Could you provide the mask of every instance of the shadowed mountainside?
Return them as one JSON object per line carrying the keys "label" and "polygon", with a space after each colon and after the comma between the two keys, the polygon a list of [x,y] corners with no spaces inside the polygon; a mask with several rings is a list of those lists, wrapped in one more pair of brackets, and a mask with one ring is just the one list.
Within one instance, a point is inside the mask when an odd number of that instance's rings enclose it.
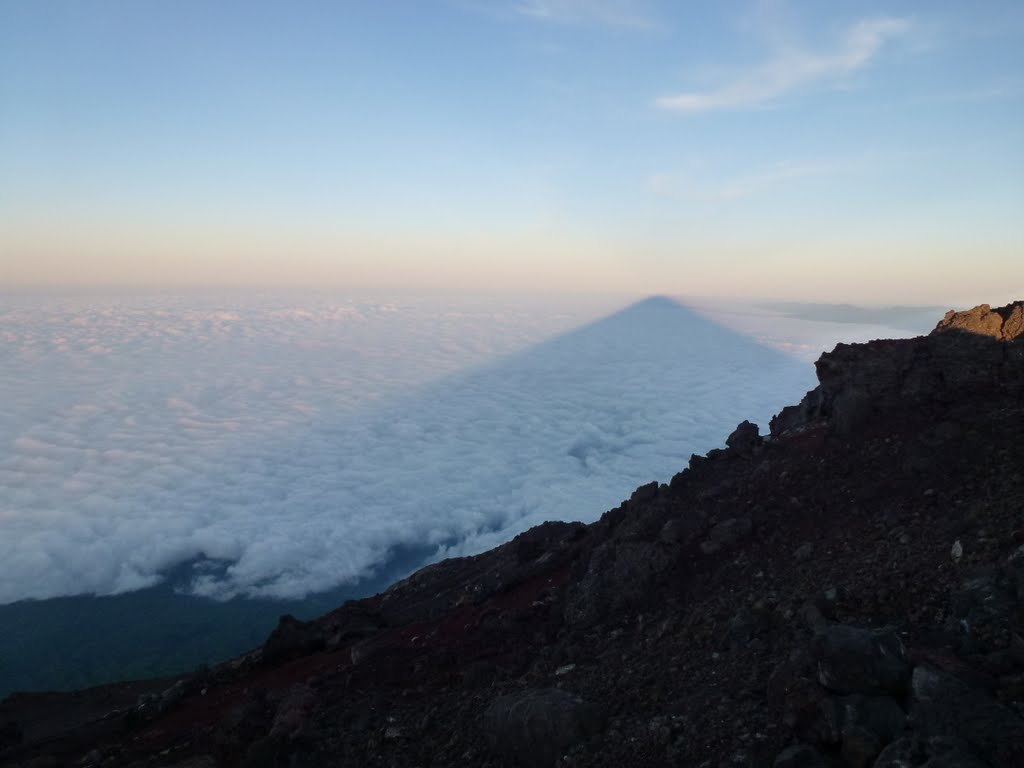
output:
{"label": "shadowed mountainside", "polygon": [[745,421],[728,437],[727,448],[696,457],[667,484],[650,483],[592,525],[547,522],[486,553],[432,564],[370,599],[351,601],[311,623],[284,616],[262,647],[233,661],[174,680],[111,686],[70,694],[17,694],[0,704],[0,765],[161,766],[508,765],[918,768],[1024,766],[1024,303],[949,314],[928,337],[840,346],[817,361],[818,386],[772,421],[769,438]]}

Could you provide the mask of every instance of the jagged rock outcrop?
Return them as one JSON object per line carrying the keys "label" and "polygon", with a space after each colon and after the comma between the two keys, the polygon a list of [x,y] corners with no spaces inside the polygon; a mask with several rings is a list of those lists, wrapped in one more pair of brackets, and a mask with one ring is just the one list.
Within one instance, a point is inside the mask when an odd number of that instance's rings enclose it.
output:
{"label": "jagged rock outcrop", "polygon": [[771,436],[778,436],[790,430],[807,428],[826,420],[841,434],[850,434],[860,426],[913,402],[916,407],[932,408],[953,401],[965,387],[988,391],[1024,394],[1024,301],[991,310],[987,304],[965,312],[949,312],[928,336],[898,341],[884,340],[858,344],[839,344],[832,352],[823,354],[816,363],[819,385],[805,396],[799,405],[784,408],[770,423]]}
{"label": "jagged rock outcrop", "polygon": [[1004,341],[1011,341],[1024,337],[1024,304],[1018,302],[993,309],[986,303],[969,310],[960,312],[950,310],[938,324],[934,332],[962,331],[987,336]]}
{"label": "jagged rock outcrop", "polygon": [[696,458],[668,484],[649,483],[593,524],[546,523],[487,553],[431,565],[375,597],[350,602],[312,623],[285,617],[260,650],[180,679],[113,686],[71,694],[20,694],[0,703],[0,766],[336,766],[698,766],[702,768],[1024,768],[1024,339],[1018,331],[1022,304],[950,315],[926,338],[839,346],[818,361],[819,387],[773,421],[769,440],[746,421],[727,439],[727,448]]}

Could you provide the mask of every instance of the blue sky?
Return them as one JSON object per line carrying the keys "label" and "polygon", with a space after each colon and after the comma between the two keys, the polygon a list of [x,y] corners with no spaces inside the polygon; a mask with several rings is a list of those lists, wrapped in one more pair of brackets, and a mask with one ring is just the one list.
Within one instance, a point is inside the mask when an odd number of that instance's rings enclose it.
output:
{"label": "blue sky", "polygon": [[332,285],[390,290],[549,291],[755,295],[822,300],[999,301],[1024,287],[1024,5],[1018,2],[757,2],[689,3],[652,0],[438,0],[363,2],[68,2],[4,0],[0,13],[0,284],[89,283]]}

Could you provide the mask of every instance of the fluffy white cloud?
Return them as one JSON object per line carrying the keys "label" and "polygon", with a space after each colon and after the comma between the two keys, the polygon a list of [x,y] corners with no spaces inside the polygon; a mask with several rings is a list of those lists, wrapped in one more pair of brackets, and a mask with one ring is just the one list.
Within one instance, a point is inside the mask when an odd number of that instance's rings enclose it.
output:
{"label": "fluffy white cloud", "polygon": [[[421,300],[346,302],[122,298],[111,301],[6,301],[0,311],[3,410],[0,425],[0,602],[73,593],[126,591],[153,584],[167,568],[204,555],[224,566],[197,570],[193,589],[206,595],[298,596],[367,577],[401,550],[417,549],[438,556],[479,551],[545,519],[594,519],[644,481],[669,479],[692,454],[719,445],[738,420],[767,418],[814,383],[808,358],[852,329],[794,328],[760,314],[723,316],[726,325],[761,333],[772,349],[668,301],[651,301],[573,331],[608,305]],[[777,351],[788,344],[797,357]]]}

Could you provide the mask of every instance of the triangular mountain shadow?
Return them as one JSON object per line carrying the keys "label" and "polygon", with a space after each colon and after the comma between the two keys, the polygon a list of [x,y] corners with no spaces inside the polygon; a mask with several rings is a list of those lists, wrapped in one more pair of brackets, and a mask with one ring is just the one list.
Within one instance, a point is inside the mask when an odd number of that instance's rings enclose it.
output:
{"label": "triangular mountain shadow", "polygon": [[[484,386],[497,386],[499,390],[513,390],[525,397],[537,389],[509,386],[508,381],[546,374],[552,376],[551,384],[573,381],[582,385],[593,372],[588,366],[599,366],[601,371],[618,368],[623,378],[635,376],[638,370],[672,370],[682,364],[697,374],[706,369],[711,377],[727,376],[730,369],[766,365],[769,369],[798,367],[805,369],[807,384],[812,385],[815,379],[806,361],[765,345],[715,322],[671,297],[656,295],[639,301],[613,313],[519,351],[426,384],[389,403],[382,404],[380,411],[387,414],[437,396],[452,397],[463,391],[478,391]],[[728,368],[703,369],[699,366],[727,362]],[[594,383],[613,390],[617,385],[615,380]],[[795,395],[782,392],[779,402],[783,404]],[[676,397],[683,403],[688,392],[679,391]],[[721,442],[726,435],[716,436],[712,439]],[[553,388],[546,395],[557,395]]]}
{"label": "triangular mountain shadow", "polygon": [[[361,423],[324,423],[321,437],[330,442],[368,437],[391,450],[353,456],[353,477],[367,475],[376,460],[388,461],[392,488],[413,492],[415,512],[435,520],[429,535],[407,540],[439,546],[444,553],[464,554],[485,549],[544,519],[594,519],[645,481],[668,478],[685,465],[690,455],[722,444],[731,429],[743,419],[767,419],[814,384],[813,366],[719,325],[670,298],[657,295],[551,339],[476,368],[447,376],[379,409]],[[465,512],[465,525],[441,535],[444,514]],[[411,499],[408,495],[392,500],[385,512],[392,513]],[[421,484],[425,473],[441,479],[434,487]],[[401,481],[407,469],[410,482]]]}
{"label": "triangular mountain shadow", "polygon": [[615,349],[628,358],[640,351],[658,351],[667,356],[675,352],[692,353],[709,350],[716,350],[752,354],[781,363],[791,362],[789,356],[778,350],[768,347],[723,326],[667,296],[652,296],[605,317],[534,346],[495,364],[503,365],[511,360],[531,358],[550,350],[587,352],[595,348]]}

